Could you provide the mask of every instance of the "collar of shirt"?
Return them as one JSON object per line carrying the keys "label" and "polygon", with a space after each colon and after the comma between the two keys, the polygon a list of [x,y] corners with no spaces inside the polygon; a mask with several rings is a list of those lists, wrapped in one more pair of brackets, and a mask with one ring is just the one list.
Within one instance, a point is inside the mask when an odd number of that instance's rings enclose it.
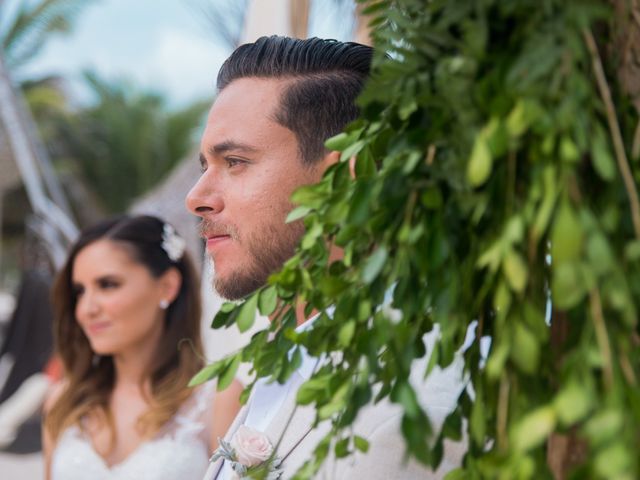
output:
{"label": "collar of shirt", "polygon": [[[280,409],[293,388],[298,389],[302,383],[309,380],[321,359],[310,356],[304,347],[300,347],[302,361],[300,366],[283,385],[276,382],[268,383],[267,378],[259,379],[255,385],[249,401],[247,417],[244,424],[259,431],[266,431]],[[310,328],[319,316],[318,313],[296,328],[296,332],[301,332]],[[326,313],[332,314],[334,308],[329,308]]]}

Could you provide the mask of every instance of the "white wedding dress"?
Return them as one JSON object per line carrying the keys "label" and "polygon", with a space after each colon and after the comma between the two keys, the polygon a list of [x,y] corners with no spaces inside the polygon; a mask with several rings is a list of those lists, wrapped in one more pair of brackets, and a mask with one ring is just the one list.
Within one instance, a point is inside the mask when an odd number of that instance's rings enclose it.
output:
{"label": "white wedding dress", "polygon": [[209,442],[213,396],[215,392],[215,382],[208,382],[195,391],[175,415],[154,438],[143,443],[123,461],[109,467],[94,449],[90,440],[77,425],[63,432],[52,454],[51,480],[164,480],[199,479],[203,477],[207,469],[210,452]]}

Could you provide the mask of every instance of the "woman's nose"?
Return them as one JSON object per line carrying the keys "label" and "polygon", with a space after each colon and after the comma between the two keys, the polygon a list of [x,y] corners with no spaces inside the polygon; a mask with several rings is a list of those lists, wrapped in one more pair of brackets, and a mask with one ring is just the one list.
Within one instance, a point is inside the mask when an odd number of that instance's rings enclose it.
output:
{"label": "woman's nose", "polygon": [[97,299],[93,293],[85,291],[82,296],[78,298],[76,306],[76,316],[79,318],[85,317],[89,317],[93,316],[99,312],[99,303]]}

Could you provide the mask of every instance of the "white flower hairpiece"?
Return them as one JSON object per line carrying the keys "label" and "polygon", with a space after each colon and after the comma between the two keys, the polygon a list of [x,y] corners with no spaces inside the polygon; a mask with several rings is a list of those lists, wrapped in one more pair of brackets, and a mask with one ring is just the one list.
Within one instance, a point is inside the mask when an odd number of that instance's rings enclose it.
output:
{"label": "white flower hairpiece", "polygon": [[186,243],[184,239],[180,237],[171,224],[164,223],[161,246],[168,256],[171,261],[176,262],[181,259],[185,251]]}

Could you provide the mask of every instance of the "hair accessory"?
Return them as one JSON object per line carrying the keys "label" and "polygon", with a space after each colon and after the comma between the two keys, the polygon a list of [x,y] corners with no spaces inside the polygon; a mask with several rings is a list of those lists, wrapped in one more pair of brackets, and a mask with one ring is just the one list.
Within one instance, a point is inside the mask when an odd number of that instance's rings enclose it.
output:
{"label": "hair accessory", "polygon": [[169,223],[164,223],[161,247],[167,254],[170,260],[176,262],[180,260],[184,254],[186,243],[184,239],[180,237],[173,227]]}
{"label": "hair accessory", "polygon": [[161,299],[159,303],[159,307],[163,310],[165,310],[167,309],[169,305],[169,301],[165,299]]}

